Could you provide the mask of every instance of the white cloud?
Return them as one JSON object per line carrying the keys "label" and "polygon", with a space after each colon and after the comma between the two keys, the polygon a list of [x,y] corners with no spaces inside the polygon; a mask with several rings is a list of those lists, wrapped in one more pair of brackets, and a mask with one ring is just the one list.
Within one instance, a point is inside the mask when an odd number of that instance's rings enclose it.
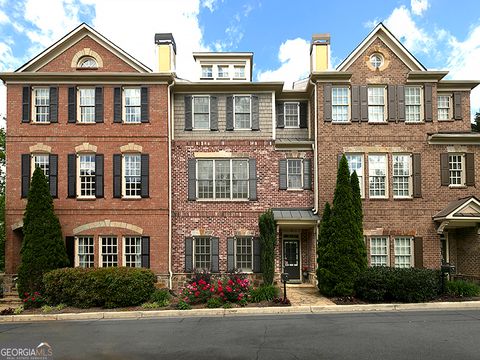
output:
{"label": "white cloud", "polygon": [[428,0],[411,0],[411,5],[412,13],[419,16],[422,16],[424,12],[428,9],[429,5],[429,4]]}
{"label": "white cloud", "polygon": [[223,0],[202,0],[201,5],[201,6],[209,9],[211,11],[209,12],[214,12],[218,7],[218,3],[219,1],[223,3]]}
{"label": "white cloud", "polygon": [[10,21],[8,17],[5,13],[5,12],[0,9],[0,24],[8,24]]}
{"label": "white cloud", "polygon": [[278,55],[278,57],[281,63],[280,67],[274,70],[259,71],[257,77],[259,81],[285,81],[285,88],[291,88],[294,82],[308,75],[310,66],[310,61],[309,50],[310,42],[301,38],[297,38],[292,40],[288,40],[281,44]]}

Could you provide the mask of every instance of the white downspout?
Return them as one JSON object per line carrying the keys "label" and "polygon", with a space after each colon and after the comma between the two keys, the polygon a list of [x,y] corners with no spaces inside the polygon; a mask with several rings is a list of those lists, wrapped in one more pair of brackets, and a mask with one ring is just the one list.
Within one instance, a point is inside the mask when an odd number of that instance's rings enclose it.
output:
{"label": "white downspout", "polygon": [[167,116],[168,146],[168,211],[168,243],[169,241],[168,250],[168,256],[169,276],[168,285],[169,289],[172,289],[172,279],[173,275],[172,270],[172,163],[171,165],[172,157],[172,150],[171,141],[173,140],[172,127],[173,129],[171,122],[173,118],[172,112],[174,107],[171,104],[171,88],[175,83],[175,78],[172,83],[168,85],[167,98]]}
{"label": "white downspout", "polygon": [[317,126],[318,117],[317,110],[318,112],[317,105],[317,84],[312,82],[311,78],[309,81],[314,87],[314,117],[313,121],[314,129],[314,143],[312,146],[314,161],[314,175],[315,173],[314,182],[314,201],[313,214],[317,214],[319,210],[318,207],[319,198],[318,183],[318,164],[317,141],[318,141]]}

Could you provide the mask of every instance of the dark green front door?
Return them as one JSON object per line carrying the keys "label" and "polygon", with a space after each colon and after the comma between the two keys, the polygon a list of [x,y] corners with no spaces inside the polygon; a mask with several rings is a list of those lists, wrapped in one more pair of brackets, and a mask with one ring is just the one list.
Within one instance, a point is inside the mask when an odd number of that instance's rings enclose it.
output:
{"label": "dark green front door", "polygon": [[287,239],[283,239],[283,248],[284,268],[284,272],[289,274],[289,280],[300,280],[300,257],[299,240]]}

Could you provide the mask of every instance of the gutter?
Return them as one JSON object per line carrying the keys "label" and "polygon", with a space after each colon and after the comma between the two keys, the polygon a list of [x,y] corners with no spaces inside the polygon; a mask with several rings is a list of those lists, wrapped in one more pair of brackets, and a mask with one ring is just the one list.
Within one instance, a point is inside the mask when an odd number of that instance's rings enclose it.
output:
{"label": "gutter", "polygon": [[318,155],[316,150],[318,138],[317,131],[317,84],[313,82],[309,79],[310,84],[314,85],[314,117],[313,121],[314,125],[314,142],[311,146],[313,151],[314,163],[314,175],[315,173],[314,182],[314,206],[312,210],[314,214],[318,214],[318,200],[319,196],[318,191]]}
{"label": "gutter", "polygon": [[171,162],[172,158],[172,149],[171,142],[173,137],[172,134],[172,126],[171,122],[173,117],[171,113],[174,107],[171,104],[171,88],[175,83],[175,79],[173,79],[172,83],[168,85],[167,97],[167,120],[168,142],[168,204],[168,266],[169,278],[168,283],[168,287],[172,290],[172,279],[173,275],[172,270],[172,166]]}

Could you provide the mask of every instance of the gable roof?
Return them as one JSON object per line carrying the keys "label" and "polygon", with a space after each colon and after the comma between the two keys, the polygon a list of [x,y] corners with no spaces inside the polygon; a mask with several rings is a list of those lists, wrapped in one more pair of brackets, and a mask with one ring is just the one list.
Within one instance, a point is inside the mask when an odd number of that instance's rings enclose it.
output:
{"label": "gable roof", "polygon": [[411,71],[425,71],[427,70],[408,50],[388,29],[384,24],[380,22],[367,36],[348,56],[348,57],[337,66],[336,70],[341,71],[345,71],[364,51],[367,48],[372,44],[375,39],[380,38],[389,48],[392,51],[400,58]]}
{"label": "gable roof", "polygon": [[451,202],[442,210],[433,216],[433,219],[436,221],[447,219],[460,218],[476,218],[480,217],[480,200],[474,196],[470,196],[468,197],[459,199]]}
{"label": "gable roof", "polygon": [[122,49],[113,43],[84,22],[77,27],[29,61],[16,70],[14,72],[22,72],[26,71],[33,72],[37,71],[46,64],[68,48],[82,39],[86,36],[90,37],[138,71],[144,73],[151,73],[152,70],[141,62],[130,55]]}

